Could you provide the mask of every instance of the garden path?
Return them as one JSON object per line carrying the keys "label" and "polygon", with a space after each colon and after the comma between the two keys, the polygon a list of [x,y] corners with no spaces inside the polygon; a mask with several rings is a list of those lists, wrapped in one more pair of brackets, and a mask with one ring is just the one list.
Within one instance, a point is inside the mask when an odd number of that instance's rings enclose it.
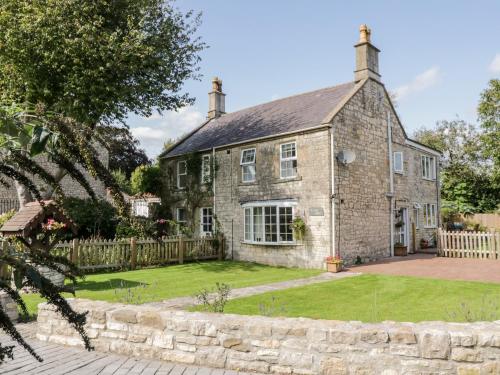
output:
{"label": "garden path", "polygon": [[[330,273],[326,272],[316,276],[305,278],[285,281],[268,284],[232,289],[229,296],[229,299],[233,299],[251,296],[264,293],[303,286],[313,284],[360,275],[362,273],[350,272]],[[145,303],[144,306],[152,306],[170,309],[183,310],[200,304],[194,296],[186,296],[162,301]]]}

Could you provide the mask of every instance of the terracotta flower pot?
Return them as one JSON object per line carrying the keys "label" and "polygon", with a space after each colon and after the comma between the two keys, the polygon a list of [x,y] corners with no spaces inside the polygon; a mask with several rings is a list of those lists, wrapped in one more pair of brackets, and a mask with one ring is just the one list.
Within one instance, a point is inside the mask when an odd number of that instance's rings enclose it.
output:
{"label": "terracotta flower pot", "polygon": [[394,256],[406,256],[408,255],[407,246],[395,246],[394,249]]}
{"label": "terracotta flower pot", "polygon": [[343,264],[341,263],[337,263],[327,262],[327,271],[330,272],[334,273],[341,272],[343,267]]}

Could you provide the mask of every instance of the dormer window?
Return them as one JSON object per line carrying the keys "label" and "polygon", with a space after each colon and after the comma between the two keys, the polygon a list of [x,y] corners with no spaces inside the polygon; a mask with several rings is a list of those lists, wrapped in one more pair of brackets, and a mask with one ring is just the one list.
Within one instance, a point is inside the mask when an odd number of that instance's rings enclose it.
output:
{"label": "dormer window", "polygon": [[256,149],[254,148],[242,150],[240,163],[242,172],[242,182],[246,183],[255,181],[256,173],[256,168],[255,164],[256,156]]}

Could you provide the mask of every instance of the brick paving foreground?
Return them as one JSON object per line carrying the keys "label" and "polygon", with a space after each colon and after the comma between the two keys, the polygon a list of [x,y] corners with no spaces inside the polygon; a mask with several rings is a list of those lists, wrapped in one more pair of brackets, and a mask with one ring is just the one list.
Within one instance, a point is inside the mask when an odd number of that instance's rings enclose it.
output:
{"label": "brick paving foreground", "polygon": [[[52,375],[70,374],[75,375],[190,375],[250,375],[241,372],[182,365],[178,364],[148,359],[143,359],[93,351],[89,352],[83,349],[64,346],[43,342],[31,338],[27,340],[44,361],[40,363],[18,345],[14,351],[14,360],[7,359],[5,363],[0,366],[0,374],[19,375],[23,374]],[[0,342],[4,345],[12,345],[12,341],[6,335],[0,335]]]}
{"label": "brick paving foreground", "polygon": [[370,274],[381,274],[407,276],[426,277],[451,280],[457,280],[491,282],[500,283],[500,260],[437,257],[431,254],[415,254],[404,257],[398,257],[390,258],[376,262],[350,267],[349,271]]}

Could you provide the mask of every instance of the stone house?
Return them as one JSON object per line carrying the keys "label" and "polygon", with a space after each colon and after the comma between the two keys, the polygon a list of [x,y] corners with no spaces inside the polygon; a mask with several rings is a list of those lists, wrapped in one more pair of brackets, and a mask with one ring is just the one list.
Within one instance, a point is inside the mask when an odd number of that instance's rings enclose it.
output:
{"label": "stone house", "polygon": [[[17,194],[16,190],[14,186],[14,182],[6,179],[7,185],[0,184],[0,214],[9,211],[13,209],[18,210],[19,206]],[[63,177],[60,183],[65,195],[69,197],[75,197],[84,199],[89,197],[89,196],[85,189],[76,181],[68,175]],[[92,177],[89,172],[81,168],[81,171],[97,196],[102,199],[105,199],[107,194],[106,189],[103,182]],[[45,155],[38,155],[35,159],[38,163],[48,171],[54,175],[59,169],[55,164],[50,162]],[[109,154],[107,149],[97,144],[96,149],[99,154],[99,159],[107,168],[109,164]],[[38,177],[33,179],[42,192],[44,184]]]}
{"label": "stone house", "polygon": [[[339,256],[349,263],[355,262],[358,257],[365,261],[394,256],[394,244],[403,243],[411,252],[418,251],[422,237],[432,243],[439,220],[439,152],[410,139],[404,130],[379,73],[378,50],[371,42],[369,29],[362,24],[359,42],[355,45],[356,61],[354,80],[343,84],[277,100],[231,113],[225,113],[225,99],[221,80],[214,78],[212,90],[209,94],[209,113],[206,121],[160,156],[162,170],[170,176],[166,184],[177,198],[171,204],[173,217],[181,222],[191,221],[198,235],[214,231],[214,217],[226,238],[227,257],[274,265],[322,268],[326,256]],[[195,207],[195,215],[186,215],[187,198],[184,194],[189,174],[187,159],[194,154],[200,155],[202,179],[213,174],[206,199]],[[299,239],[292,227],[296,218],[301,218],[306,228],[303,238]]]}

